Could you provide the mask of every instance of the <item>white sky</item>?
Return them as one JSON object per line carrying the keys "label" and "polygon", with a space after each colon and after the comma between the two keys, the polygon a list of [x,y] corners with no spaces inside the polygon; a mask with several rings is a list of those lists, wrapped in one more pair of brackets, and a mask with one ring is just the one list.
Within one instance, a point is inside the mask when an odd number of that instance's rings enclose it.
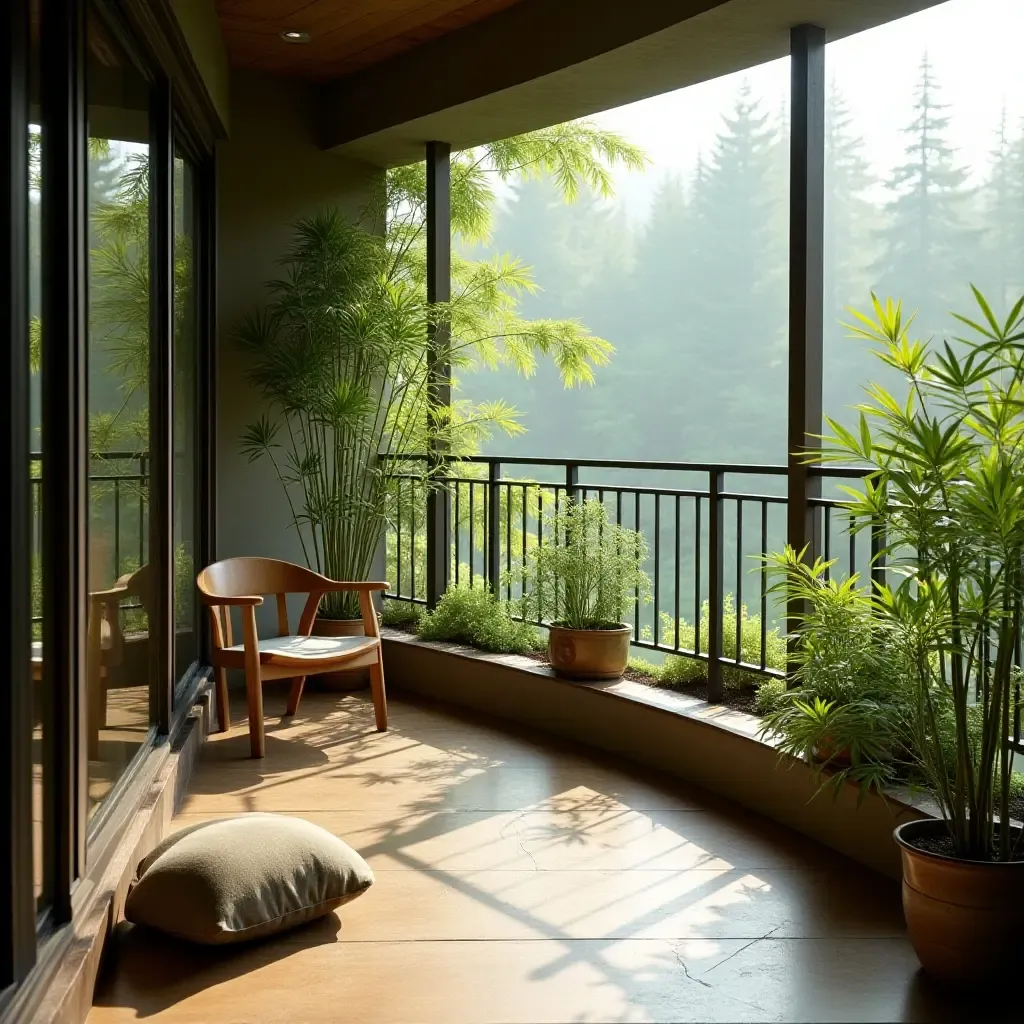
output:
{"label": "white sky", "polygon": [[[958,149],[961,163],[975,174],[983,171],[989,160],[1001,109],[1006,106],[1009,126],[1019,133],[1024,117],[1024,65],[1020,59],[1024,42],[1024,0],[954,0],[827,46],[826,72],[844,94],[857,131],[865,138],[865,155],[878,175],[885,176],[900,159],[905,141],[900,131],[909,117],[921,56],[927,50],[951,120],[949,139]],[[653,187],[664,173],[690,174],[699,153],[710,151],[723,114],[729,112],[744,78],[773,115],[784,110],[789,86],[788,58],[722,78],[605,112],[592,119],[643,147],[653,162],[645,174],[619,175],[618,192],[634,215],[644,216]]]}

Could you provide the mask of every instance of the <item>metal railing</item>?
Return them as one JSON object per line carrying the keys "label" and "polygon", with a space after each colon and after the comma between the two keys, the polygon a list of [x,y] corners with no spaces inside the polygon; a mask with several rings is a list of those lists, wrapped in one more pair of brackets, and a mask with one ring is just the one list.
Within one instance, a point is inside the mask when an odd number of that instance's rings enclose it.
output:
{"label": "metal railing", "polygon": [[[112,582],[125,572],[140,567],[148,558],[148,520],[149,452],[111,450],[91,454],[89,477],[89,519],[91,532],[108,540],[108,552],[101,552],[96,545],[90,545],[90,557],[102,558],[109,565],[91,565],[89,570]],[[32,563],[37,573],[43,554],[42,503],[44,499],[42,475],[43,453],[33,451],[30,455],[32,512]],[[41,623],[38,588],[34,584],[32,622]],[[125,609],[138,606],[126,603]]]}
{"label": "metal railing", "polygon": [[[595,498],[607,506],[609,521],[643,532],[649,549],[645,567],[652,582],[650,604],[635,601],[632,611],[633,646],[662,655],[690,657],[706,663],[709,695],[720,694],[722,669],[784,675],[785,663],[785,609],[771,592],[762,554],[783,548],[786,540],[786,466],[478,456],[454,461],[429,484],[415,471],[400,475],[395,506],[387,537],[388,574],[393,586],[389,597],[427,603],[426,498],[430,485],[446,491],[449,580],[455,583],[482,583],[513,602],[523,595],[508,573],[522,564],[532,548],[556,542],[546,520],[569,500]],[[851,532],[836,495],[812,498],[825,552],[840,556],[840,569],[869,573],[885,539]],[[824,488],[832,481],[864,475],[862,470],[829,469],[816,473]],[[525,607],[521,616],[542,626]]]}

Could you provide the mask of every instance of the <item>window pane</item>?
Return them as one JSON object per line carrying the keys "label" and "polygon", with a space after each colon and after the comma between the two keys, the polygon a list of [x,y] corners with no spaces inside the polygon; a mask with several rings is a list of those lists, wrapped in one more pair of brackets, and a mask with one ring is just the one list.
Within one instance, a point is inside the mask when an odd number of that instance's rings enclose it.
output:
{"label": "window pane", "polygon": [[1020,73],[1019,41],[1024,30],[1024,7],[1016,0],[955,0],[827,46],[826,273],[824,386],[825,410],[846,425],[858,416],[850,407],[861,399],[860,385],[869,379],[900,388],[899,380],[870,353],[868,345],[848,338],[846,306],[869,309],[871,292],[903,301],[905,313],[918,312],[912,333],[923,339],[958,335],[951,310],[978,319],[970,284],[980,287],[1000,322],[1024,288],[1024,77]]}
{"label": "window pane", "polygon": [[149,726],[151,664],[149,606],[160,582],[151,578],[148,553],[150,513],[148,491],[150,452],[149,416],[150,300],[148,237],[149,193],[149,87],[131,61],[96,16],[89,21],[88,96],[89,273],[88,396],[90,471],[88,530],[88,654],[86,726],[89,769],[89,814],[93,813],[142,744]]}
{"label": "window pane", "polygon": [[40,57],[39,40],[40,20],[39,1],[31,4],[30,97],[28,145],[29,168],[28,246],[30,405],[31,488],[32,510],[31,565],[32,663],[33,691],[33,846],[34,888],[38,907],[42,908],[49,900],[43,866],[45,837],[44,818],[44,788],[46,781],[43,765],[44,704],[42,690],[43,644],[42,631],[42,575],[41,564],[42,544],[41,503],[42,499],[41,370],[42,323],[41,316],[42,254],[41,216],[43,194],[42,171],[43,132],[40,117],[39,92]]}
{"label": "window pane", "polygon": [[174,159],[174,403],[173,411],[174,439],[173,520],[174,539],[175,677],[179,681],[198,657],[196,613],[195,556],[196,392],[196,349],[194,232],[195,218],[195,177],[192,165],[180,155]]}

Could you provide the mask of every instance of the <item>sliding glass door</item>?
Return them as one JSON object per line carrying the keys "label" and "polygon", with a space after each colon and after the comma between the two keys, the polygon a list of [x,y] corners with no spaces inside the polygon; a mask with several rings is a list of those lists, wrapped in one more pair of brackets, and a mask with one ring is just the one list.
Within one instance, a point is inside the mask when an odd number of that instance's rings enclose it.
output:
{"label": "sliding glass door", "polygon": [[6,0],[0,6],[0,157],[10,169],[0,210],[0,316],[5,337],[0,465],[7,614],[0,617],[4,683],[0,698],[0,1018],[9,1011],[30,1020],[56,960],[39,956],[96,892],[102,857],[125,834],[144,791],[145,766],[166,757],[205,678],[195,572],[211,558],[211,443],[212,141],[219,128],[205,120],[195,81],[146,0]]}

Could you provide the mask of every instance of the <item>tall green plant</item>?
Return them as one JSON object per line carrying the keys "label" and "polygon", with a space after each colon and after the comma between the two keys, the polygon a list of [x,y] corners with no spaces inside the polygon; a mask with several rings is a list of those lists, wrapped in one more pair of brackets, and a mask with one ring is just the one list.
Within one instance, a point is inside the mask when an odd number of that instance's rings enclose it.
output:
{"label": "tall green plant", "polygon": [[595,498],[582,501],[572,500],[560,511],[548,516],[550,543],[534,548],[525,565],[510,575],[523,585],[523,604],[541,620],[574,629],[601,629],[619,626],[638,600],[649,600],[650,582],[643,568],[647,555],[647,545],[642,533],[609,522],[605,505]]}
{"label": "tall green plant", "polygon": [[902,374],[908,394],[897,398],[879,384],[868,384],[857,430],[847,430],[830,418],[820,461],[854,461],[872,466],[861,488],[851,488],[849,507],[857,529],[885,526],[894,581],[877,587],[872,599],[879,629],[888,630],[903,649],[912,672],[911,751],[939,804],[958,857],[1008,860],[1016,847],[1010,829],[998,825],[1009,820],[1014,651],[1020,636],[1024,526],[1024,296],[1003,320],[996,317],[983,295],[975,288],[976,318],[956,316],[964,335],[935,345],[915,338],[900,304],[873,298],[872,316],[857,313],[853,333],[871,343],[881,362]]}
{"label": "tall green plant", "polygon": [[[367,578],[398,474],[409,471],[408,456],[426,450],[428,376],[426,371],[428,308],[421,296],[404,282],[387,280],[389,253],[384,240],[351,223],[333,209],[298,222],[294,247],[280,260],[285,275],[270,284],[271,304],[241,321],[236,340],[252,357],[248,378],[259,390],[270,410],[248,425],[240,443],[249,460],[268,459],[286,495],[308,565],[336,580]],[[330,617],[358,616],[357,594],[327,595],[322,609]],[[451,443],[450,419],[440,426]]]}

